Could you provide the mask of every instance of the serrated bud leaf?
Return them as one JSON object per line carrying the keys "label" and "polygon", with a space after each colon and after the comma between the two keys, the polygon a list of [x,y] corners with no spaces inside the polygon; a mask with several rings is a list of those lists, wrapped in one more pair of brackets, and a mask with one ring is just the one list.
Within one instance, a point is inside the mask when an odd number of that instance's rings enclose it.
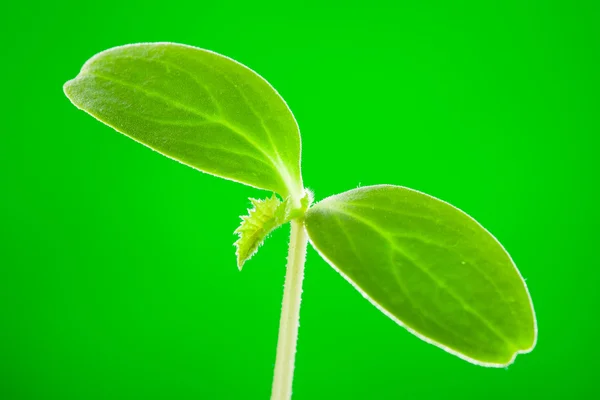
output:
{"label": "serrated bud leaf", "polygon": [[242,221],[241,225],[234,231],[239,237],[235,243],[238,268],[241,270],[244,263],[254,255],[269,233],[286,222],[286,218],[289,201],[281,201],[275,194],[271,197],[264,200],[249,199],[254,208],[248,210],[250,214],[241,217]]}

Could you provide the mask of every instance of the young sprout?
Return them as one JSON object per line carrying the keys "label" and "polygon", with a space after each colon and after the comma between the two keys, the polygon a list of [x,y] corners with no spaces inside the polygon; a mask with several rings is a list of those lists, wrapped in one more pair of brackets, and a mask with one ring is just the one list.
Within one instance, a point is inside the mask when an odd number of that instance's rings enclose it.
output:
{"label": "young sprout", "polygon": [[273,400],[286,400],[291,398],[301,293],[306,250],[308,241],[321,256],[379,310],[421,339],[474,364],[491,367],[504,367],[513,362],[517,354],[530,352],[536,344],[537,328],[533,305],[525,283],[510,256],[494,236],[464,212],[441,200],[405,187],[386,185],[363,187],[332,196],[312,206],[312,194],[305,190],[301,174],[301,139],[296,120],[285,102],[269,83],[249,68],[231,59],[207,50],[174,43],[147,43],[122,46],[103,51],[86,62],[77,77],[64,84],[64,91],[73,104],[107,125],[166,156],[206,173],[255,187],[273,193],[264,200],[251,199],[253,207],[237,229],[236,256],[239,269],[252,257],[269,233],[283,224],[292,223],[272,394]]}

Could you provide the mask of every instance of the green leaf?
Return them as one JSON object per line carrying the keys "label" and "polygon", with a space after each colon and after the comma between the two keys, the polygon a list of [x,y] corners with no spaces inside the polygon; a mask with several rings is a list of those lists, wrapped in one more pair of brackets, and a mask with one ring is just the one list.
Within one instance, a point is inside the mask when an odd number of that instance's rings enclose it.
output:
{"label": "green leaf", "polygon": [[307,212],[306,225],[311,243],[319,253],[369,300],[388,316],[422,339],[464,359],[480,365],[499,367],[511,364],[517,354],[531,351],[535,345],[537,334],[536,320],[531,300],[524,281],[507,252],[491,234],[469,216],[451,205],[428,195],[402,187],[382,185],[356,189],[323,200]]}
{"label": "green leaf", "polygon": [[244,263],[254,255],[268,234],[287,221],[287,216],[289,213],[289,199],[283,202],[274,195],[272,197],[264,200],[250,199],[254,208],[248,210],[250,214],[241,217],[243,223],[233,232],[239,235],[239,239],[235,243],[238,268],[241,270]]}
{"label": "green leaf", "polygon": [[290,110],[284,101],[269,83],[249,68],[231,59],[207,50],[171,43],[151,43],[121,46],[101,52],[86,62],[78,76],[64,85],[64,91],[73,104],[109,126],[139,142],[167,156],[204,172],[259,188],[277,192],[284,198],[291,196],[298,200],[303,194],[300,167],[300,138],[297,124]]}
{"label": "green leaf", "polygon": [[296,207],[291,197],[283,201],[279,200],[276,195],[264,200],[249,199],[254,208],[248,210],[248,216],[241,216],[242,222],[240,226],[233,232],[240,237],[235,243],[238,268],[241,270],[245,262],[253,256],[269,234],[280,226],[295,218],[301,218],[305,213],[312,202],[312,192],[305,190],[305,195],[299,201],[299,206]]}

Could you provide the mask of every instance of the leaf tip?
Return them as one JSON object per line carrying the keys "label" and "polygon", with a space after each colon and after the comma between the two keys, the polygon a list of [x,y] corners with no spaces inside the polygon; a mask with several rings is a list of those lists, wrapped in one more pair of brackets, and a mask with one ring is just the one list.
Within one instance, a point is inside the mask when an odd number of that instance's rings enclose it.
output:
{"label": "leaf tip", "polygon": [[71,99],[71,96],[70,89],[72,86],[76,78],[66,81],[62,86],[62,88],[63,92],[67,98]]}
{"label": "leaf tip", "polygon": [[237,257],[237,266],[239,271],[241,272],[244,264],[245,262],[238,254]]}

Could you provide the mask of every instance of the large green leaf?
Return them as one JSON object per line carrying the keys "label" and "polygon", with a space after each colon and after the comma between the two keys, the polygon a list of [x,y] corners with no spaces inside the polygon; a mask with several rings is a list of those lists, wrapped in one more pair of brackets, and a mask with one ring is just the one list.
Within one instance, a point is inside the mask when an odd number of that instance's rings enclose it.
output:
{"label": "large green leaf", "polygon": [[298,200],[303,195],[300,168],[300,138],[297,124],[285,102],[267,81],[245,66],[231,59],[213,52],[184,45],[169,43],[151,43],[122,46],[101,52],[86,62],[78,76],[64,85],[65,93],[75,105],[116,130],[165,155],[207,173],[278,193],[284,197],[291,195]]}
{"label": "large green leaf", "polygon": [[310,240],[319,253],[369,300],[387,315],[421,338],[471,362],[488,366],[504,366],[511,363],[518,353],[529,352],[535,345],[537,333],[534,311],[525,283],[510,257],[498,241],[471,217],[447,203],[411,189],[387,185],[381,185],[356,189],[325,199],[309,210],[306,216],[306,225]]}

